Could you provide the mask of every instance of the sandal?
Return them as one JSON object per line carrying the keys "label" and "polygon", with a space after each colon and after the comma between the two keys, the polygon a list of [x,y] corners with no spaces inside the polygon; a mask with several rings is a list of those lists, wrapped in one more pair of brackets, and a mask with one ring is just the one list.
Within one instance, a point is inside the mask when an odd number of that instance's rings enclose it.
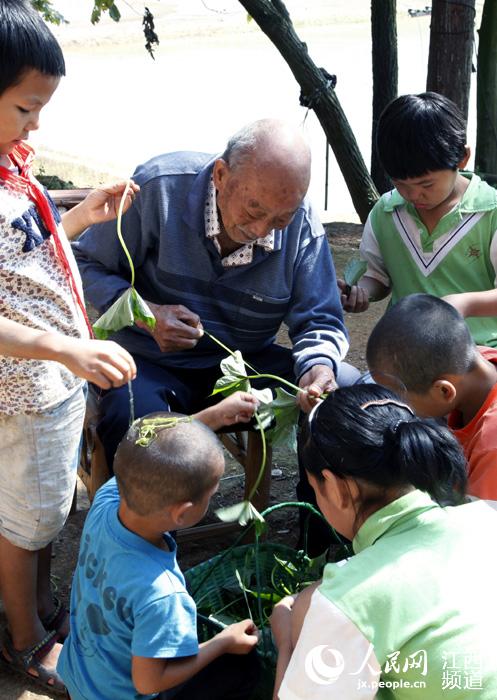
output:
{"label": "sandal", "polygon": [[67,638],[67,634],[61,632],[61,628],[69,615],[68,611],[58,598],[54,596],[54,611],[40,620],[47,631],[54,631],[58,633],[59,640],[62,642]]}
{"label": "sandal", "polygon": [[[55,693],[59,694],[66,695],[66,688],[62,680],[56,671],[47,669],[41,662],[40,658],[47,654],[58,640],[58,636],[55,631],[51,631],[38,643],[29,648],[18,651],[13,646],[9,632],[4,632],[3,643],[3,648],[10,658],[9,660],[3,651],[0,652],[0,659],[11,668],[23,674],[39,685]],[[32,671],[35,671],[37,675],[33,675]]]}

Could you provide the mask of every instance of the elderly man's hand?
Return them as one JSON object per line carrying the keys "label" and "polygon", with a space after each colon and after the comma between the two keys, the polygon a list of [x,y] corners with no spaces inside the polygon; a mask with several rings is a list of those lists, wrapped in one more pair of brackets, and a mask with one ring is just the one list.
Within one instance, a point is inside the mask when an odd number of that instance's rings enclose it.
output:
{"label": "elderly man's hand", "polygon": [[335,390],[337,386],[333,371],[328,365],[315,365],[300,378],[299,385],[300,391],[297,396],[297,399],[301,410],[307,413],[311,411],[321,395]]}
{"label": "elderly man's hand", "polygon": [[160,305],[148,302],[147,303],[156,319],[156,327],[151,331],[143,321],[135,321],[138,327],[148,330],[157,343],[162,352],[172,352],[180,350],[186,350],[194,348],[203,334],[203,329],[199,317],[187,308],[181,305]]}

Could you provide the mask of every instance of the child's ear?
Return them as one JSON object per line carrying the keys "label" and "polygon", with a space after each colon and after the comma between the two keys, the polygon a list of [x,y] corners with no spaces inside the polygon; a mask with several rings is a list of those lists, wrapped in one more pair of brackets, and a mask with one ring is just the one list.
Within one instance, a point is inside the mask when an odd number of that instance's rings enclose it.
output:
{"label": "child's ear", "polygon": [[465,144],[465,155],[458,164],[458,166],[457,166],[459,170],[464,170],[468,162],[471,155],[471,150],[469,146]]}
{"label": "child's ear", "polygon": [[451,405],[455,401],[457,394],[457,390],[454,383],[447,379],[437,379],[432,385],[430,389],[430,393],[439,404],[441,402],[447,405]]}
{"label": "child's ear", "polygon": [[193,504],[191,501],[175,504],[170,507],[170,516],[174,523],[179,527],[183,525]]}
{"label": "child's ear", "polygon": [[354,497],[353,490],[356,485],[348,480],[339,478],[333,474],[330,470],[325,469],[321,472],[324,478],[324,482],[323,486],[327,496],[332,499],[333,503],[342,510],[346,510],[353,505]]}

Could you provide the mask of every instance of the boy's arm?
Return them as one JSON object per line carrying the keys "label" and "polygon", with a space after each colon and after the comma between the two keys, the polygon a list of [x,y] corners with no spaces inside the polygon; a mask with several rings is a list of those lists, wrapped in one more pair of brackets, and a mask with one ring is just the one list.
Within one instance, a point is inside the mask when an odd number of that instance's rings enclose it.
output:
{"label": "boy's arm", "polygon": [[385,286],[384,284],[375,278],[364,275],[359,281],[357,285],[352,286],[348,295],[346,293],[346,282],[342,279],[338,279],[337,284],[342,293],[341,298],[343,309],[348,312],[357,313],[367,310],[370,301],[378,301],[385,298],[390,292],[390,287]]}
{"label": "boy's arm", "polygon": [[199,645],[199,651],[197,655],[183,658],[171,659],[151,658],[132,656],[132,679],[137,691],[142,694],[160,693],[187,681],[221,655],[226,654],[247,654],[256,646],[258,639],[256,627],[250,619],[229,626],[210,640]]}
{"label": "boy's arm", "polygon": [[63,364],[76,375],[94,383],[104,389],[121,386],[136,376],[136,367],[133,359],[125,349],[112,341],[106,341],[79,339],[52,332],[37,330],[8,319],[0,317],[0,355],[28,359],[57,361]]}
{"label": "boy's arm", "polygon": [[[61,216],[63,228],[69,241],[82,233],[85,229],[94,224],[110,221],[116,218],[122,196],[127,185],[127,181],[104,186],[91,191],[84,200]],[[129,207],[140,187],[130,180],[130,188],[123,207],[124,213]]]}
{"label": "boy's arm", "polygon": [[217,404],[207,408],[193,415],[194,418],[202,422],[214,431],[226,426],[238,423],[249,423],[259,404],[258,400],[251,393],[238,391],[222,400]]}
{"label": "boy's arm", "polygon": [[445,301],[452,305],[464,318],[471,317],[497,316],[497,288],[485,291],[477,292],[468,292],[456,294],[452,294],[442,297]]}
{"label": "boy's arm", "polygon": [[344,279],[336,280],[342,293],[341,299],[344,310],[350,312],[361,312],[367,309],[370,301],[378,301],[386,297],[391,291],[389,274],[385,267],[379,244],[373,229],[371,213],[365,225],[359,249],[360,257],[368,263],[368,269],[356,285],[352,286],[348,295],[346,293],[346,285]]}

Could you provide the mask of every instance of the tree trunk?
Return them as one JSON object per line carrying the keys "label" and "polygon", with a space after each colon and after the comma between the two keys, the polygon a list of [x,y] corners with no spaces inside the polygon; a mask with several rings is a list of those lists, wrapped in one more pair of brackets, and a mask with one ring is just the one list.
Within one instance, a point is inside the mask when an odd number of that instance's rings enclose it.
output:
{"label": "tree trunk", "polygon": [[371,171],[372,179],[381,194],[392,188],[390,179],[384,170],[378,156],[376,146],[376,137],[378,121],[382,111],[397,95],[398,83],[397,38],[396,13],[396,0],[372,0],[371,5],[372,59],[373,77],[372,143],[371,158]]}
{"label": "tree trunk", "polygon": [[479,39],[477,73],[477,137],[475,159],[475,170],[484,174],[490,174],[497,178],[497,44],[495,40],[497,36],[497,0],[485,0],[479,34]]}
{"label": "tree trunk", "polygon": [[378,193],[366,167],[353,133],[336,95],[323,71],[315,65],[308,53],[306,44],[301,42],[295,31],[287,9],[282,0],[238,0],[273,43],[289,66],[301,89],[301,94],[305,97],[310,108],[314,109],[334,153],[349,190],[355,209],[363,223],[378,197]]}
{"label": "tree trunk", "polygon": [[427,90],[441,93],[457,104],[466,119],[468,114],[469,93],[471,78],[472,56],[474,34],[475,0],[432,0],[432,13],[428,67]]}

